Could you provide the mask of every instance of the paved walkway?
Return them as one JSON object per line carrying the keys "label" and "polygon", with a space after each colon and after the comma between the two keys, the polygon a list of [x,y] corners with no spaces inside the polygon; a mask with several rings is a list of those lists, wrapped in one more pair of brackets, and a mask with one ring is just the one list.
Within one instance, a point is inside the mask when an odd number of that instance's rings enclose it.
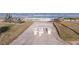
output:
{"label": "paved walkway", "polygon": [[[55,27],[53,26],[53,24],[49,22],[34,22],[28,29],[24,31],[24,33],[21,34],[18,38],[17,38],[11,43],[11,45],[64,45],[64,44],[69,44],[63,41],[62,39],[59,38],[58,34],[57,34]],[[38,32],[36,33],[34,31],[37,30]],[[36,27],[37,29],[35,29]],[[38,28],[40,28],[38,29]],[[49,31],[49,30],[51,30]],[[49,31],[49,32],[48,31]],[[51,32],[50,32],[51,31]]]}

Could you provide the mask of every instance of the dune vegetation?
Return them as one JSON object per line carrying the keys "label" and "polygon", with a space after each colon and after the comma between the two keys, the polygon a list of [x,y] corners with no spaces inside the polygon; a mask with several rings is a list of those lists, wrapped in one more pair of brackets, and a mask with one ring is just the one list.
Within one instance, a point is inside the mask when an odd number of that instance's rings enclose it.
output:
{"label": "dune vegetation", "polygon": [[58,31],[59,35],[63,40],[68,41],[79,41],[79,22],[75,23],[76,22],[68,22],[64,21],[66,22],[54,22],[55,25]]}
{"label": "dune vegetation", "polygon": [[6,44],[9,44],[10,43],[16,38],[25,30],[32,24],[32,21],[27,21],[23,23],[14,23],[4,22],[0,22],[0,44],[4,44],[2,45]]}

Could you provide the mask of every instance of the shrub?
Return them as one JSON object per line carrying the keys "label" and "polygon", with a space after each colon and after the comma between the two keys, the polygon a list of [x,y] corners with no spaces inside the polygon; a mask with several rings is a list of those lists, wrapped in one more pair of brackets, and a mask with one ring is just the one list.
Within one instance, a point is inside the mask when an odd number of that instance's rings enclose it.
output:
{"label": "shrub", "polygon": [[5,32],[9,30],[10,28],[10,26],[4,26],[0,28],[0,34]]}

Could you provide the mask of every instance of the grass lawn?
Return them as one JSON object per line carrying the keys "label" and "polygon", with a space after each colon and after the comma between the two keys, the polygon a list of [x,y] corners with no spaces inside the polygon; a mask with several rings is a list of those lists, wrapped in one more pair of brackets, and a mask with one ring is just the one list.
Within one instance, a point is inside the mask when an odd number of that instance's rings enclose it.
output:
{"label": "grass lawn", "polygon": [[20,23],[22,24],[16,23],[8,23],[6,22],[0,23],[0,27],[5,26],[10,26],[10,29],[6,32],[1,34],[0,37],[0,44],[4,44],[2,45],[7,44],[9,44],[11,42],[17,37],[25,30],[33,23],[31,21],[27,21],[24,23]]}
{"label": "grass lawn", "polygon": [[69,27],[68,29],[67,27],[66,27],[57,22],[54,22],[54,23],[58,30],[60,36],[63,40],[68,41],[79,41],[79,35],[75,33],[75,32],[70,29],[69,28],[71,28],[77,32],[79,32],[79,28],[78,27],[79,25],[76,23],[63,22],[60,22],[63,24]]}

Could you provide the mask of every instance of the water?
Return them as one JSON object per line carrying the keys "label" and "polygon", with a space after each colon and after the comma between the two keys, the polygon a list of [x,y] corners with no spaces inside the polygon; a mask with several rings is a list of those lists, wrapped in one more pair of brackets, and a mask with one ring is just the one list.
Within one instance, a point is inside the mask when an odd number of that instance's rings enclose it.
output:
{"label": "water", "polygon": [[[11,13],[13,17],[22,17],[35,18],[52,18],[63,17],[68,18],[69,17],[74,18],[78,17],[79,19],[79,13]],[[6,14],[4,13],[0,13],[0,17],[5,17]]]}

